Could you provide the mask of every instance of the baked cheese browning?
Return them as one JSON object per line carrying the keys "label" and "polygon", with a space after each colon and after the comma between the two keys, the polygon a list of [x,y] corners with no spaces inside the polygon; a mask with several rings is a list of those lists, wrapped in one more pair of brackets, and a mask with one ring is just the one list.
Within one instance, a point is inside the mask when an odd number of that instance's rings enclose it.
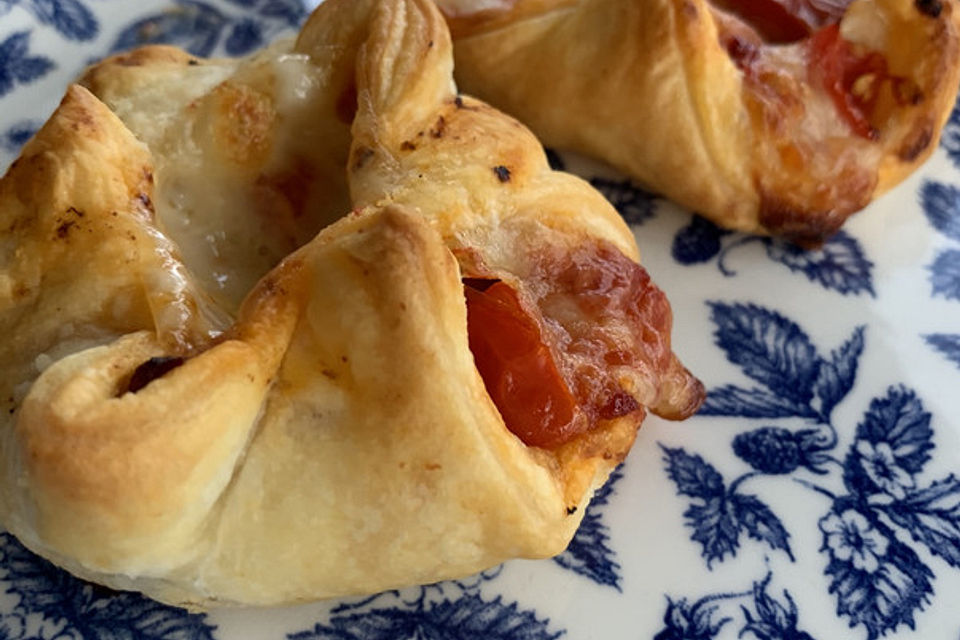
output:
{"label": "baked cheese browning", "polygon": [[[824,8],[812,7],[805,3],[787,6],[771,0],[756,3],[714,2],[719,6],[732,11],[750,27],[721,20],[719,38],[734,62],[747,76],[754,92],[762,89],[757,85],[759,76],[775,73],[777,69],[806,71],[807,79],[824,90],[832,101],[841,120],[845,122],[853,133],[870,140],[878,140],[880,132],[871,121],[882,95],[890,96],[898,107],[921,103],[925,97],[918,85],[908,77],[895,76],[891,72],[885,55],[862,45],[856,45],[842,36],[839,24],[849,0],[828,5]],[[802,42],[795,55],[806,60],[805,68],[791,69],[791,65],[782,63],[785,53],[771,50],[767,44]],[[792,38],[772,29],[777,24],[784,32],[790,31]],[[771,8],[779,7],[779,14]],[[803,27],[790,27],[794,23]]]}
{"label": "baked cheese browning", "polygon": [[755,3],[725,1],[713,3],[719,41],[743,75],[744,101],[757,135],[759,154],[754,176],[761,194],[760,220],[764,225],[802,243],[814,243],[838,229],[848,215],[864,207],[883,188],[884,170],[890,156],[902,164],[911,164],[929,152],[937,123],[925,111],[936,110],[949,72],[932,73],[916,56],[928,43],[914,42],[914,52],[891,45],[893,38],[910,38],[924,32],[948,60],[957,47],[955,39],[947,36],[949,21],[936,19],[942,11],[951,12],[954,7],[944,4],[934,17],[919,4],[907,7],[877,6],[845,0],[828,3],[762,1]]}
{"label": "baked cheese browning", "polygon": [[[669,337],[672,317],[666,297],[651,281],[645,269],[605,242],[590,242],[571,249],[550,245],[532,258],[532,272],[514,288],[500,280],[469,278],[464,279],[471,350],[488,390],[510,430],[528,445],[553,449],[597,427],[603,422],[629,415],[638,427],[648,407],[667,418],[680,419],[690,416],[704,400],[703,387],[682,366],[675,372]],[[661,378],[672,376],[680,392],[668,398],[661,398]]]}
{"label": "baked cheese browning", "polygon": [[111,57],[88,70],[82,80],[155,155],[156,192],[154,200],[158,227],[176,242],[190,271],[223,310],[234,316],[248,290],[284,257],[301,246],[350,208],[343,169],[349,144],[349,126],[333,116],[336,109],[326,88],[328,71],[314,65],[306,55],[292,51],[292,41],[277,44],[244,60],[197,60],[185,52],[166,46],[152,46]]}

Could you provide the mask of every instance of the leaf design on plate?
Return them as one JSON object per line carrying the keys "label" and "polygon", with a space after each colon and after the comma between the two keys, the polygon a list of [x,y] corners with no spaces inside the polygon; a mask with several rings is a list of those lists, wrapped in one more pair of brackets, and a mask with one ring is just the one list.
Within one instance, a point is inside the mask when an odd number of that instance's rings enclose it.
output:
{"label": "leaf design on plate", "polygon": [[667,474],[677,487],[678,494],[688,496],[695,499],[684,513],[686,523],[693,531],[691,539],[702,546],[702,553],[709,569],[713,561],[721,561],[728,555],[735,556],[738,548],[740,535],[744,531],[752,538],[768,544],[772,549],[784,551],[793,558],[788,542],[789,536],[781,522],[766,505],[755,496],[738,494],[733,487],[728,491],[721,475],[699,455],[691,455],[681,448],[670,448],[662,445]]}
{"label": "leaf design on plate", "polygon": [[701,544],[703,557],[707,560],[708,568],[715,559],[722,561],[727,554],[735,555],[738,545],[740,527],[732,508],[725,498],[726,489],[722,477],[715,468],[698,455],[691,455],[681,448],[670,448],[660,445],[664,453],[667,474],[677,487],[678,494],[698,499],[703,503],[692,503],[684,513],[687,526],[693,529],[692,540]]}
{"label": "leaf design on plate", "polygon": [[925,337],[925,341],[944,355],[960,368],[960,334],[930,334]]}
{"label": "leaf design on plate", "polygon": [[941,137],[941,145],[946,151],[948,156],[956,167],[960,169],[960,104],[955,104],[948,121],[945,125]]}
{"label": "leaf design on plate", "polygon": [[874,443],[888,443],[893,451],[898,464],[911,473],[919,473],[930,458],[929,452],[934,446],[932,442],[933,431],[930,427],[931,414],[925,411],[922,403],[913,391],[903,385],[889,387],[886,397],[873,399],[863,421],[857,426],[856,437]]}
{"label": "leaf design on plate", "polygon": [[263,45],[264,39],[260,24],[254,20],[248,18],[244,18],[234,23],[231,27],[224,46],[227,53],[232,56],[240,56],[249,53]]}
{"label": "leaf design on plate", "polygon": [[821,400],[820,413],[828,419],[837,404],[849,393],[855,381],[859,359],[863,351],[865,326],[860,326],[855,329],[851,337],[837,350],[831,351],[830,359],[821,362],[817,379],[814,385],[814,394]]}
{"label": "leaf design on plate", "polygon": [[687,265],[707,262],[717,256],[722,249],[721,238],[731,232],[720,228],[712,222],[698,215],[694,215],[688,225],[680,229],[674,237],[671,252],[673,259],[680,263]]}
{"label": "leaf design on plate", "polygon": [[755,496],[732,493],[729,497],[737,520],[741,526],[751,538],[769,545],[771,549],[785,551],[792,562],[794,558],[789,543],[789,535],[779,519],[768,506]]}
{"label": "leaf design on plate", "polygon": [[698,414],[710,416],[737,416],[749,418],[817,417],[817,413],[808,405],[798,403],[779,396],[768,390],[755,388],[751,389],[744,389],[731,385],[725,385],[718,388],[708,390],[707,397]]}
{"label": "leaf design on plate", "polygon": [[582,522],[566,550],[552,559],[562,567],[585,577],[600,585],[607,586],[620,590],[620,566],[615,560],[615,552],[608,546],[609,536],[609,528],[604,524],[602,509],[608,502],[610,497],[615,492],[614,486],[622,476],[622,472],[618,466],[611,474],[607,482],[594,496],[586,511]]}
{"label": "leaf design on plate", "polygon": [[37,18],[40,22],[53,26],[61,35],[71,40],[84,41],[92,39],[99,33],[99,25],[93,13],[82,3],[77,0],[29,0],[25,5]]}
{"label": "leaf design on plate", "polygon": [[858,240],[845,231],[840,230],[824,242],[820,248],[806,250],[786,241],[778,239],[765,239],[768,257],[785,265],[792,271],[802,273],[811,281],[819,283],[824,287],[845,294],[857,294],[865,292],[875,297],[872,281],[872,273],[873,263],[868,260]]}
{"label": "leaf design on plate", "polygon": [[670,448],[660,445],[665,454],[664,461],[666,465],[667,474],[677,487],[678,494],[706,500],[725,494],[725,486],[722,477],[713,466],[703,460],[701,456],[688,454],[683,448]]}
{"label": "leaf design on plate", "polygon": [[931,225],[941,233],[954,240],[960,241],[960,190],[955,186],[927,180],[920,189],[920,201],[926,216]]}
{"label": "leaf design on plate", "polygon": [[38,614],[47,620],[56,621],[64,625],[63,635],[71,631],[79,638],[142,638],[146,640],[212,640],[214,627],[206,623],[206,614],[193,614],[181,609],[164,605],[134,593],[111,591],[78,579],[25,549],[15,538],[5,533],[0,535],[0,577],[6,584],[6,593],[15,595],[18,599],[16,611],[24,616]]}
{"label": "leaf design on plate", "polygon": [[55,66],[54,62],[45,56],[29,56],[30,31],[19,31],[12,34],[0,43],[0,97],[9,92],[18,83],[28,83],[37,79],[51,71]]}
{"label": "leaf design on plate", "polygon": [[950,249],[940,252],[929,267],[931,274],[930,278],[932,285],[932,295],[939,295],[951,300],[960,300],[960,250]]}
{"label": "leaf design on plate", "polygon": [[217,43],[228,20],[222,13],[211,5],[193,0],[176,0],[175,4],[161,13],[150,15],[131,24],[122,31],[110,49],[114,52],[150,44],[170,44],[178,46],[197,56],[206,57],[211,54]]}
{"label": "leaf design on plate", "polygon": [[14,153],[18,152],[29,139],[34,135],[41,125],[37,121],[25,120],[13,124],[0,138],[0,149]]}
{"label": "leaf design on plate", "polygon": [[692,605],[688,605],[687,600],[683,599],[675,601],[667,597],[668,606],[663,618],[665,627],[654,636],[653,640],[713,640],[724,626],[733,619],[725,617],[715,621],[714,617],[720,607],[710,604],[711,599],[707,598],[698,601]]}
{"label": "leaf design on plate", "polygon": [[652,194],[632,183],[629,179],[619,180],[612,180],[598,177],[590,178],[591,185],[603,194],[613,205],[628,224],[638,226],[654,216],[656,204],[656,197]]}
{"label": "leaf design on plate", "polygon": [[282,20],[292,27],[298,26],[306,16],[306,9],[302,0],[266,0],[257,11],[259,15],[269,18]]}
{"label": "leaf design on plate", "polygon": [[738,635],[743,638],[748,632],[761,640],[814,640],[811,636],[805,632],[798,630],[798,609],[791,595],[787,590],[782,591],[787,604],[785,605],[767,594],[766,589],[773,575],[769,574],[763,581],[753,583],[753,604],[756,616],[746,607],[742,607],[746,623]]}
{"label": "leaf design on plate", "polygon": [[727,304],[719,302],[710,302],[712,320],[717,326],[715,333],[716,344],[724,350],[729,361],[741,367],[745,375],[763,384],[776,395],[798,405],[808,405],[813,397],[813,387],[818,376],[819,362],[816,350],[800,327],[778,313],[752,304]]}
{"label": "leaf design on plate", "polygon": [[895,502],[884,510],[896,524],[908,530],[914,539],[926,545],[932,554],[942,557],[954,568],[960,568],[960,479],[952,475],[944,479],[934,483],[930,487],[912,492],[904,499]]}
{"label": "leaf design on plate", "polygon": [[486,602],[476,595],[465,595],[454,600],[444,600],[414,609],[400,607],[375,609],[368,612],[332,617],[329,625],[317,624],[313,629],[288,635],[288,640],[473,640],[479,638],[486,640],[556,640],[563,632],[549,632],[549,620],[539,620],[533,612],[518,609],[517,603],[505,604],[500,597]]}

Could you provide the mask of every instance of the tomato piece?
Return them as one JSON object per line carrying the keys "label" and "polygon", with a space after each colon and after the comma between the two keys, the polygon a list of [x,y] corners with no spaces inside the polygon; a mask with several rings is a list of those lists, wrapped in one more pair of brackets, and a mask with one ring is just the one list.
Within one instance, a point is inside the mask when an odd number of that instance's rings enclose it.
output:
{"label": "tomato piece", "polygon": [[841,117],[857,135],[872,140],[877,138],[879,133],[866,116],[878,92],[873,91],[862,97],[854,96],[853,85],[862,77],[872,76],[869,80],[875,83],[890,79],[885,59],[878,53],[872,53],[865,56],[856,56],[848,42],[841,37],[838,24],[823,27],[810,38],[810,70],[812,77],[820,82],[827,92]]}
{"label": "tomato piece", "polygon": [[[478,370],[508,429],[527,444],[551,450],[611,420],[626,418],[638,426],[645,413],[644,404],[657,405],[663,378],[677,367],[668,340],[672,316],[666,297],[652,282],[646,270],[610,244],[600,241],[572,247],[560,244],[544,246],[526,256],[529,266],[519,292],[485,268],[465,270],[485,275],[463,279],[467,309],[469,344]],[[702,398],[678,396],[670,400],[678,405],[665,407],[666,415],[683,418],[698,407]],[[699,383],[685,385],[695,393]]]}
{"label": "tomato piece", "polygon": [[567,439],[577,411],[577,405],[548,347],[543,340],[539,323],[524,310],[514,289],[500,280],[464,279],[464,290],[467,304],[469,345],[487,390],[501,414],[508,429],[528,445],[548,448],[557,446]]}

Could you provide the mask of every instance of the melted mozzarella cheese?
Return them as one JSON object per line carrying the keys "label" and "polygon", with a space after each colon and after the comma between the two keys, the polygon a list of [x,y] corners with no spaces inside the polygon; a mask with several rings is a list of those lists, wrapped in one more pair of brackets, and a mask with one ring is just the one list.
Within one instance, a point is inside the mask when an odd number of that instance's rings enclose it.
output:
{"label": "melted mozzarella cheese", "polygon": [[349,210],[343,171],[349,143],[349,130],[337,131],[315,115],[324,106],[324,75],[305,55],[291,54],[289,41],[270,48],[242,62],[217,61],[178,68],[176,73],[162,74],[152,86],[111,102],[111,107],[151,151],[155,164],[157,226],[174,241],[193,279],[220,308],[233,316],[247,293],[264,274],[329,223]]}

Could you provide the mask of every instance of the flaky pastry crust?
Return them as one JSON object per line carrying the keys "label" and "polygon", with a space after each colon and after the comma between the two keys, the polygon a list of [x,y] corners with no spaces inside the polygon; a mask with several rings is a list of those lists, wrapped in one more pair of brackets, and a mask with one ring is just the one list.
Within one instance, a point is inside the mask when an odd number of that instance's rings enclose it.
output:
{"label": "flaky pastry crust", "polygon": [[960,66],[958,7],[954,1],[856,0],[846,10],[836,35],[830,26],[794,44],[766,44],[750,26],[716,5],[751,3],[698,0],[436,0],[448,17],[454,34],[457,79],[461,87],[524,121],[546,144],[599,157],[658,192],[728,228],[783,236],[814,245],[837,230],[846,218],[904,179],[932,153],[956,96]]}
{"label": "flaky pastry crust", "polygon": [[[543,557],[561,552],[573,534],[593,491],[628,453],[646,408],[677,419],[695,412],[704,392],[669,349],[670,308],[639,266],[634,238],[612,207],[583,180],[550,170],[540,144],[520,123],[455,91],[450,38],[442,17],[429,0],[330,0],[314,13],[297,39],[242,61],[199,60],[171,47],[146,47],[91,67],[0,182],[0,331],[0,391],[7,404],[0,427],[0,519],[28,547],[82,577],[179,605],[278,604],[379,590],[465,575],[514,557]],[[652,311],[640,315],[645,343],[615,374],[626,394],[591,427],[554,446],[528,446],[507,428],[471,353],[463,277],[505,283],[551,336],[565,336],[577,350],[576,330],[623,329],[605,310],[585,324],[570,303],[586,285],[573,255],[612,256]],[[555,288],[555,264],[565,266],[567,289]],[[573,330],[553,312],[573,315]]]}

